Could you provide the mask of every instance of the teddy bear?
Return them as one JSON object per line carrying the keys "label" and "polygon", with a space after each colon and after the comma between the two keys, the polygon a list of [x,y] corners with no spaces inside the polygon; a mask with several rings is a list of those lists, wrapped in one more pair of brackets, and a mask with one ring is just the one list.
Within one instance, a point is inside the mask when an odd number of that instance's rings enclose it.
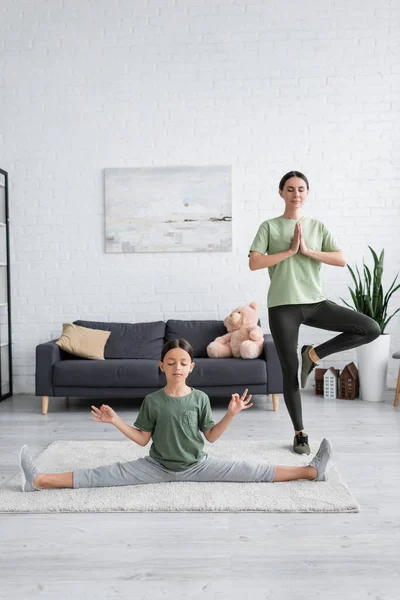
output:
{"label": "teddy bear", "polygon": [[210,358],[240,357],[246,359],[258,358],[263,352],[264,341],[262,328],[257,325],[259,314],[258,306],[256,302],[252,302],[248,305],[242,306],[237,308],[233,311],[224,320],[224,324],[228,332],[226,335],[218,337],[207,346],[207,353]]}

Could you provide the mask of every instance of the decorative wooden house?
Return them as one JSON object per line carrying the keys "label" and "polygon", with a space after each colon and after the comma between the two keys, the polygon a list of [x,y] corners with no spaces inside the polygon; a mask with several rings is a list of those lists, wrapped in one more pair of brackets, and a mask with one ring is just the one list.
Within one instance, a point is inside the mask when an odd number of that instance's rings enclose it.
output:
{"label": "decorative wooden house", "polygon": [[324,398],[332,399],[336,399],[338,394],[339,370],[332,367],[327,369],[323,377],[324,379]]}
{"label": "decorative wooden house", "polygon": [[316,368],[315,371],[315,394],[318,395],[323,396],[324,394],[324,375],[327,369],[321,368]]}
{"label": "decorative wooden house", "polygon": [[339,387],[339,398],[342,399],[352,400],[358,397],[359,393],[359,382],[358,369],[352,361],[344,368],[340,376]]}

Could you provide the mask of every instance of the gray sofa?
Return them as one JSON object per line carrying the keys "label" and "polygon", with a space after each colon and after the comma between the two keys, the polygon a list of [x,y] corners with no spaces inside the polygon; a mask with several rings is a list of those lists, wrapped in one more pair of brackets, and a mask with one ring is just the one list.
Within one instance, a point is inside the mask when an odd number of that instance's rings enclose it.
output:
{"label": "gray sofa", "polygon": [[188,385],[202,390],[211,397],[229,397],[233,393],[242,391],[247,387],[250,394],[272,394],[274,410],[278,410],[279,396],[283,389],[281,368],[271,335],[264,335],[264,351],[260,358],[249,360],[238,358],[209,358],[206,351],[207,345],[218,336],[224,335],[227,331],[222,321],[214,320],[173,320],[142,323],[111,323],[77,320],[75,324],[90,328],[112,331],[104,350],[105,360],[90,360],[77,357],[61,350],[54,340],[39,344],[36,349],[36,395],[42,396],[42,413],[47,414],[49,397],[122,398],[142,398],[149,393],[166,385],[165,375],[160,371],[158,364],[164,342],[177,338],[186,338],[193,347],[195,367],[187,381]]}

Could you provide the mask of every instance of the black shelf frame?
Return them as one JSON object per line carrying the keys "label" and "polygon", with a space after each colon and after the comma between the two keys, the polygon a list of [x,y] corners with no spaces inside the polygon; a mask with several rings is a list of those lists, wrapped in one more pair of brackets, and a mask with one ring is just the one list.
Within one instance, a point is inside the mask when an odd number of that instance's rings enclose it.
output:
{"label": "black shelf frame", "polygon": [[[9,203],[8,180],[8,172],[0,168],[0,174],[4,176],[5,198],[5,218],[6,240],[6,266],[1,268],[6,268],[7,278],[7,305],[8,327],[8,355],[9,377],[9,392],[2,394],[3,385],[2,378],[1,349],[0,350],[0,402],[12,396],[13,396],[13,380],[12,357],[12,345],[11,322],[11,288],[10,265],[10,246],[9,223]],[[1,183],[0,184],[3,187]]]}

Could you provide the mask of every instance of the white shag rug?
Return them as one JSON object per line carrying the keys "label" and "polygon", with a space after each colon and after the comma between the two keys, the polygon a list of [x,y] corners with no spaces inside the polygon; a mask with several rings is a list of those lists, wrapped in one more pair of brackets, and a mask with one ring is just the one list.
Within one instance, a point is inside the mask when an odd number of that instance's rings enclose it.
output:
{"label": "white shag rug", "polygon": [[[48,490],[26,493],[21,492],[20,474],[0,489],[0,513],[106,512],[168,512],[172,511],[229,512],[359,512],[359,505],[342,479],[333,463],[326,482],[312,482],[303,480],[278,483],[259,483],[179,482],[105,488]],[[128,461],[147,455],[149,447],[141,447],[129,441],[98,441],[59,441],[51,443],[35,460],[41,472],[63,472],[81,468]],[[319,444],[312,444],[310,457],[295,455],[287,442],[219,440],[215,445],[205,442],[205,451],[212,456],[255,461],[264,460],[272,464],[285,465],[307,465],[317,449]]]}

